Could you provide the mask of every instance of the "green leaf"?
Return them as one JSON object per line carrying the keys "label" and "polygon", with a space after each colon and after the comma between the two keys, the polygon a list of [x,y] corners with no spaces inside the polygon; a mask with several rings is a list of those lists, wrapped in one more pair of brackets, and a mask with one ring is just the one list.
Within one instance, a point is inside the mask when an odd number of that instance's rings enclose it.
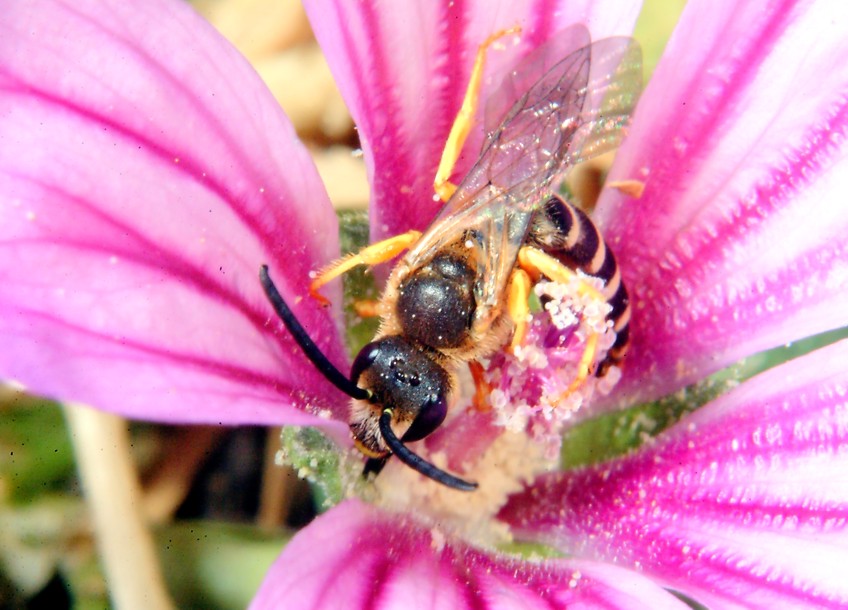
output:
{"label": "green leaf", "polygon": [[599,463],[627,453],[675,423],[688,413],[693,411],[749,378],[766,370],[842,339],[848,337],[848,327],[817,335],[754,355],[716,373],[705,380],[659,400],[602,416],[580,423],[564,435],[561,462],[564,468],[568,468]]}
{"label": "green leaf", "polygon": [[[380,295],[371,272],[366,266],[360,266],[344,275],[344,318],[348,348],[351,355],[355,355],[364,345],[372,340],[377,331],[379,323],[377,318],[363,318],[356,313],[354,305],[357,300],[377,300]],[[357,252],[369,244],[369,229],[367,213],[363,211],[339,211],[340,237],[341,250],[343,254]]]}
{"label": "green leaf", "polygon": [[73,454],[61,409],[56,403],[22,394],[14,394],[0,405],[0,479],[7,501],[24,504],[42,494],[68,487],[74,476],[75,470]]}
{"label": "green leaf", "polygon": [[620,411],[606,414],[579,424],[567,431],[563,439],[561,462],[564,469],[599,463],[627,453],[675,423],[684,416],[721,394],[736,383],[730,380],[707,380],[659,400]]}

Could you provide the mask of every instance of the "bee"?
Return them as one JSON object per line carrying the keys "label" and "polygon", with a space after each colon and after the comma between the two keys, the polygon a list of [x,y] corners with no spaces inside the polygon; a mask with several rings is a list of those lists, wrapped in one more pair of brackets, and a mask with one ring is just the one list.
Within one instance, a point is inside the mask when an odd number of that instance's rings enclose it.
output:
{"label": "bee", "polygon": [[[520,344],[525,332],[530,286],[541,278],[563,283],[582,273],[603,280],[603,290],[588,289],[594,297],[612,306],[607,317],[616,334],[615,343],[594,371],[598,376],[623,359],[628,345],[629,302],[616,260],[589,216],[553,192],[569,167],[618,146],[641,88],[641,57],[638,45],[630,38],[620,37],[591,41],[585,26],[572,26],[516,63],[487,104],[484,128],[485,137],[479,158],[457,186],[448,181],[472,122],[486,50],[494,41],[513,31],[496,33],[480,46],[463,107],[448,140],[433,188],[446,203],[424,234],[414,231],[379,242],[324,269],[312,284],[311,293],[321,300],[317,288],[357,265],[385,262],[406,251],[389,276],[378,307],[382,322],[374,340],[359,350],[347,378],[317,348],[279,294],[263,264],[260,273],[262,285],[276,311],[301,348],[328,380],[353,399],[349,425],[357,448],[368,457],[365,472],[378,472],[391,454],[420,473],[451,488],[470,491],[478,486],[440,469],[413,452],[406,444],[426,438],[444,422],[460,363],[475,363],[499,350]],[[587,347],[574,386],[593,373],[595,352]]]}

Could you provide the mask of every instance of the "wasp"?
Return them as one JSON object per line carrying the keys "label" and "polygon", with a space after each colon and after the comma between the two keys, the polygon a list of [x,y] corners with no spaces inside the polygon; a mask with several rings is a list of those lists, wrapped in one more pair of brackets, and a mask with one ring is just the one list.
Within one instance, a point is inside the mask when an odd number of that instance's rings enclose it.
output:
{"label": "wasp", "polygon": [[323,269],[311,284],[311,295],[321,300],[318,288],[359,264],[374,265],[404,254],[391,273],[377,308],[382,321],[374,340],[360,350],[347,377],[318,350],[280,295],[263,265],[260,272],[261,283],[278,315],[309,358],[331,383],[352,398],[350,426],[357,448],[368,457],[366,472],[378,472],[391,454],[425,476],[454,489],[470,491],[478,486],[440,469],[412,451],[406,444],[425,438],[444,422],[460,363],[469,363],[475,380],[483,369],[478,361],[499,350],[519,346],[526,330],[529,290],[540,278],[565,283],[583,274],[602,279],[603,289],[586,286],[589,295],[612,306],[607,318],[616,333],[615,342],[602,361],[596,364],[595,337],[590,336],[571,387],[577,387],[591,374],[603,375],[609,366],[623,360],[628,344],[629,302],[616,259],[587,215],[554,192],[569,167],[618,146],[641,89],[641,53],[631,38],[617,37],[591,42],[586,27],[572,26],[514,64],[486,106],[484,130],[485,137],[479,158],[458,185],[448,181],[475,117],[486,52],[494,41],[516,30],[498,32],[480,45],[464,101],[448,139],[433,186],[444,205],[425,233],[410,231],[372,245]]}

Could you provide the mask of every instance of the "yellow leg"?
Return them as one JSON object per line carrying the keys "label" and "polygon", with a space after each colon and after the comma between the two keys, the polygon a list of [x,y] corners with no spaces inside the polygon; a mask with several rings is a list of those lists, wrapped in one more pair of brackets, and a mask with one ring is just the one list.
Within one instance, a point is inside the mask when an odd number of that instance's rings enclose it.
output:
{"label": "yellow leg", "polygon": [[[536,248],[526,246],[519,249],[518,263],[521,268],[531,274],[540,274],[555,282],[564,284],[579,278],[577,273],[565,266],[556,259]],[[579,295],[587,295],[601,302],[606,301],[602,293],[586,282],[580,282],[578,287]]]}
{"label": "yellow leg", "polygon": [[380,300],[364,300],[355,300],[353,303],[353,309],[359,317],[364,318],[378,317],[381,315],[380,310]]}
{"label": "yellow leg", "polygon": [[328,305],[329,301],[318,292],[319,288],[335,278],[360,265],[374,265],[390,260],[408,248],[418,240],[422,234],[418,231],[411,230],[405,233],[389,238],[366,247],[356,254],[351,254],[336,261],[319,271],[316,277],[310,285],[310,295],[324,305]]}
{"label": "yellow leg", "polygon": [[494,33],[482,43],[478,49],[468,86],[460,109],[448,137],[436,175],[434,182],[434,189],[441,200],[446,201],[452,196],[457,187],[449,180],[474,121],[477,108],[479,104],[479,95],[487,50],[497,40],[511,34],[516,34],[520,32],[520,27],[516,26],[512,28]]}
{"label": "yellow leg", "polygon": [[[578,278],[578,291],[580,295],[587,295],[594,300],[605,302],[606,300],[601,292],[586,282],[580,281],[576,273],[549,255],[535,248],[529,247],[524,247],[519,250],[518,263],[520,267],[529,273],[540,274],[557,283],[567,283]],[[596,332],[590,331],[586,340],[584,351],[578,364],[578,371],[576,376],[565,392],[554,401],[555,406],[581,386],[591,373],[597,351],[599,336]]]}
{"label": "yellow leg", "polygon": [[512,273],[510,281],[507,303],[507,307],[509,315],[513,322],[514,328],[513,336],[509,348],[510,351],[522,343],[526,335],[527,325],[527,319],[530,311],[529,304],[529,294],[531,285],[531,281],[527,272],[520,268],[516,268]]}
{"label": "yellow leg", "polygon": [[554,402],[554,406],[556,406],[580,387],[590,374],[597,350],[598,337],[597,333],[591,332],[588,336],[582,357],[578,365],[578,373],[575,378],[569,386]]}
{"label": "yellow leg", "polygon": [[607,182],[605,186],[617,189],[624,194],[633,198],[638,199],[642,197],[645,188],[645,184],[643,181],[635,180],[621,180],[619,181],[613,181]]}

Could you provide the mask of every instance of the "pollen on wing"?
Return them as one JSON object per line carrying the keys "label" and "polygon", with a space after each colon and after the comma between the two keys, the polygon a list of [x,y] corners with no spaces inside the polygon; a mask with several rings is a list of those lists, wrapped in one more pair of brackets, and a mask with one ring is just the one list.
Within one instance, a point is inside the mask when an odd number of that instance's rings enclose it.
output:
{"label": "pollen on wing", "polygon": [[523,344],[516,347],[512,354],[505,351],[495,354],[490,360],[486,369],[486,379],[491,387],[490,402],[496,414],[495,424],[513,432],[524,432],[543,446],[548,459],[555,460],[559,454],[563,429],[567,421],[590,400],[595,392],[608,393],[619,379],[621,370],[613,366],[602,379],[591,373],[579,381],[579,364],[587,348],[587,342],[592,335],[598,335],[597,350],[593,358],[595,365],[603,360],[615,340],[615,333],[607,317],[611,308],[609,304],[591,296],[584,288],[587,283],[600,292],[604,285],[596,278],[581,276],[567,284],[542,281],[533,289],[543,304],[543,310],[534,314]]}

